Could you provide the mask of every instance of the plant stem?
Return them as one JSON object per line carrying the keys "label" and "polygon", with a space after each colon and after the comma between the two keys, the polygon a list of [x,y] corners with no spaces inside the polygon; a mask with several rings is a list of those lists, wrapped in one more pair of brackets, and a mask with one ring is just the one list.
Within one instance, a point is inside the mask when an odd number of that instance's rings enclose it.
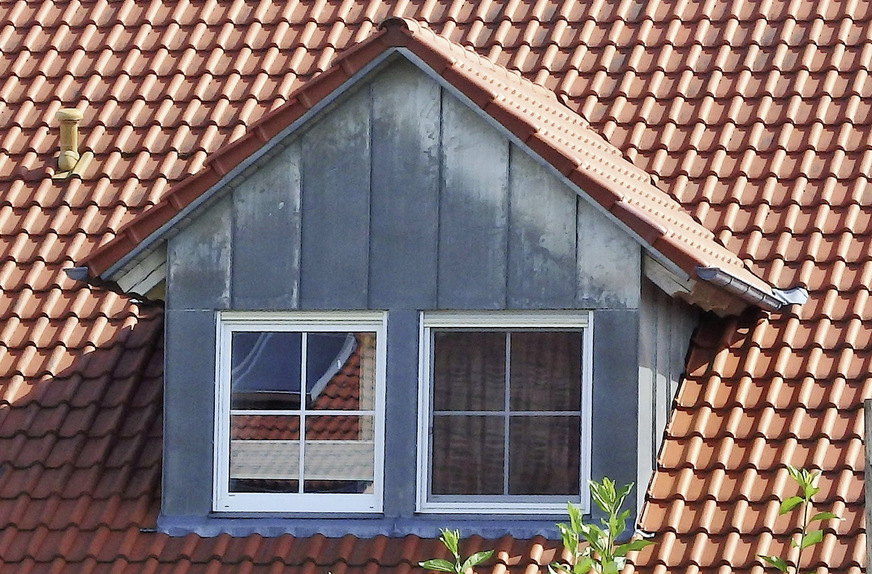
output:
{"label": "plant stem", "polygon": [[801,560],[803,552],[803,548],[802,544],[806,534],[808,523],[808,511],[810,503],[810,499],[804,499],[802,506],[802,525],[800,537],[798,554],[794,572],[796,574],[800,574]]}

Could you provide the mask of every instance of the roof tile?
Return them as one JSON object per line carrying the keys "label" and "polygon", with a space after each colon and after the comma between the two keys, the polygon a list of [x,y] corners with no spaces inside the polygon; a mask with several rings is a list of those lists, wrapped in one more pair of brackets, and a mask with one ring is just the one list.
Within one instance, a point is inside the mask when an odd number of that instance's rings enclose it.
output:
{"label": "roof tile", "polygon": [[[806,461],[823,469],[819,502],[849,518],[815,550],[814,563],[854,574],[863,567],[861,403],[872,394],[869,372],[869,236],[872,230],[868,174],[872,159],[868,73],[871,57],[868,3],[581,3],[445,2],[419,3],[345,2],[299,3],[25,2],[0,6],[0,306],[1,440],[11,445],[0,463],[0,536],[4,565],[16,571],[216,571],[283,570],[286,564],[303,572],[411,572],[415,561],[440,548],[417,538],[371,540],[182,538],[139,532],[139,525],[154,525],[160,477],[161,322],[144,318],[151,313],[108,293],[72,285],[60,271],[110,239],[140,212],[157,204],[220,149],[245,133],[355,43],[370,38],[387,15],[429,20],[431,30],[547,87],[671,194],[766,280],[783,285],[808,285],[812,298],[801,308],[750,327],[731,321],[705,323],[696,337],[642,525],[655,532],[656,545],[637,558],[646,571],[749,572],[762,566],[755,554],[782,550],[786,544],[784,518],[773,513],[775,499],[791,494],[783,463]],[[48,179],[54,151],[53,113],[64,101],[84,108],[83,141],[97,155],[86,179],[60,185]],[[531,571],[550,558],[538,541],[497,541],[514,572]],[[285,119],[274,116],[257,137],[264,142]],[[115,446],[101,465],[76,468],[101,457],[109,440]],[[686,453],[702,466],[693,468],[676,453]],[[299,117],[293,103],[281,113]]]}

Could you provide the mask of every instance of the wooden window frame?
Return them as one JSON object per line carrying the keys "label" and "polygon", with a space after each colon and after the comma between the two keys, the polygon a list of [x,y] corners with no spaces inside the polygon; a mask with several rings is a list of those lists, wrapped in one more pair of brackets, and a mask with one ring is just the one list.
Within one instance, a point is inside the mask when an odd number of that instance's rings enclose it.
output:
{"label": "wooden window frame", "polygon": [[[345,513],[381,513],[383,509],[386,345],[386,312],[242,312],[226,311],[217,313],[216,328],[216,353],[213,497],[213,512],[297,513],[316,514]],[[229,491],[230,465],[230,397],[231,339],[233,332],[256,332],[263,331],[308,333],[319,332],[374,332],[376,337],[375,354],[375,378],[373,420],[374,463],[372,492],[358,494],[344,493],[238,493]]]}
{"label": "wooden window frame", "polygon": [[[590,477],[593,334],[593,314],[588,311],[547,311],[525,312],[504,311],[482,312],[421,312],[419,322],[419,388],[416,511],[420,513],[473,514],[524,514],[530,512],[565,515],[567,502],[572,502],[585,513],[590,511],[588,481]],[[580,416],[581,420],[579,464],[579,495],[575,497],[555,495],[542,496],[504,495],[495,496],[473,495],[431,495],[431,431],[432,425],[433,331],[440,329],[464,329],[532,331],[554,329],[580,330],[582,335],[581,400]]]}

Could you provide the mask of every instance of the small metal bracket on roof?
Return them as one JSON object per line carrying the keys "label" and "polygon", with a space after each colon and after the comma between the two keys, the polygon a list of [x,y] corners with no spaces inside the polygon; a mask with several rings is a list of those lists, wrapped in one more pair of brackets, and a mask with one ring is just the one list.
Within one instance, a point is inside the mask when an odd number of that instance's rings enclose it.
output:
{"label": "small metal bracket on roof", "polygon": [[777,311],[786,306],[805,303],[808,298],[808,291],[801,287],[795,287],[787,290],[783,290],[772,287],[771,295],[758,287],[751,285],[718,267],[696,267],[696,273],[699,278],[720,287],[744,300],[760,306],[771,311]]}
{"label": "small metal bracket on roof", "polygon": [[787,305],[791,305],[795,304],[802,305],[808,300],[809,294],[807,289],[800,286],[799,286],[784,290],[773,288],[773,293],[775,297],[783,301]]}
{"label": "small metal bracket on roof", "polygon": [[81,177],[94,155],[90,150],[80,155],[78,148],[78,123],[83,117],[83,113],[76,108],[63,108],[57,112],[56,117],[60,123],[60,152],[58,158],[58,171],[52,177],[56,180],[64,180],[73,175]]}

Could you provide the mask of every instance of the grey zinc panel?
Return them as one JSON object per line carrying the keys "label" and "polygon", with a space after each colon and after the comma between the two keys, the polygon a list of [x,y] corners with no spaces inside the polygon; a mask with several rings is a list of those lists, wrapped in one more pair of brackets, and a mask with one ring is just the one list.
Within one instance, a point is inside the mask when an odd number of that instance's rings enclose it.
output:
{"label": "grey zinc panel", "polygon": [[167,310],[164,410],[163,483],[161,512],[167,515],[206,515],[211,509],[212,477],[212,451],[214,412],[215,340],[215,316],[213,311]]}
{"label": "grey zinc panel", "polygon": [[250,177],[233,191],[234,222],[233,231],[232,299],[234,309],[290,309],[298,306],[300,226],[300,145],[298,141],[281,151],[256,170],[252,171]]}
{"label": "grey zinc panel", "polygon": [[226,197],[196,217],[191,224],[169,241],[167,257],[168,263],[168,283],[167,306],[171,309],[227,309],[230,303],[231,236],[232,218],[230,197]]}
{"label": "grey zinc panel", "polygon": [[638,308],[639,298],[641,275],[641,248],[633,238],[602,215],[583,197],[578,203],[577,231],[578,249],[578,301],[581,306],[593,308]]}
{"label": "grey zinc panel", "polygon": [[417,422],[418,334],[418,311],[404,309],[390,311],[387,328],[388,360],[386,372],[386,410],[389,414],[385,421],[385,487],[384,514],[389,517],[402,516],[412,516],[415,503],[416,463],[416,441],[410,438],[417,435]]}
{"label": "grey zinc panel", "polygon": [[576,207],[577,195],[520,149],[512,145],[509,179],[509,226],[507,295],[509,308],[568,308],[574,306],[576,293]]}
{"label": "grey zinc panel", "polygon": [[370,158],[370,107],[369,90],[364,88],[331,110],[302,138],[302,233],[300,307],[311,309],[349,308],[365,308],[367,304]]}
{"label": "grey zinc panel", "polygon": [[[637,481],[637,435],[638,407],[637,402],[639,314],[637,310],[603,310],[594,313],[593,373],[591,471],[594,481],[606,476],[620,484]],[[628,499],[628,506],[634,501],[632,494]],[[598,517],[599,512],[594,505],[593,514]],[[644,490],[646,485],[636,485]]]}
{"label": "grey zinc panel", "polygon": [[380,75],[372,87],[373,101],[372,142],[372,179],[369,300],[371,307],[404,306],[414,308],[432,308],[436,301],[436,266],[439,176],[440,88],[435,82],[406,60],[401,60]]}
{"label": "grey zinc panel", "polygon": [[508,168],[509,144],[506,138],[493,129],[471,109],[443,91],[443,153],[443,185],[440,204],[439,227],[438,307],[445,309],[502,309],[506,302],[506,266],[508,199]]}

